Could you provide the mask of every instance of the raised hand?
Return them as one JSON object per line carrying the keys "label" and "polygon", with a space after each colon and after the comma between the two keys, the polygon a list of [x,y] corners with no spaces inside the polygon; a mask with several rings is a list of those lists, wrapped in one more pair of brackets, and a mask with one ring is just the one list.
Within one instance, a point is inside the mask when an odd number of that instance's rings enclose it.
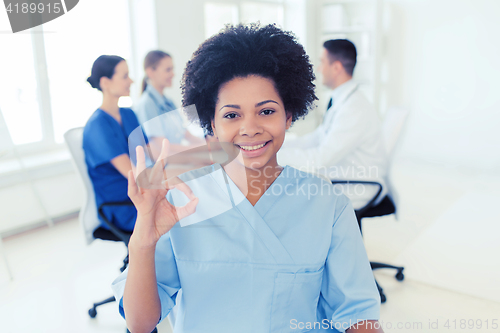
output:
{"label": "raised hand", "polygon": [[[198,198],[196,198],[189,187],[177,177],[166,180],[164,169],[168,154],[168,148],[169,144],[166,138],[162,144],[161,153],[152,169],[146,169],[145,154],[143,148],[139,146],[136,149],[137,163],[135,180],[132,170],[128,175],[128,194],[137,209],[137,220],[131,240],[132,245],[144,248],[155,246],[160,237],[166,233],[181,219],[194,213],[198,202]],[[166,200],[167,191],[174,188],[181,190],[190,200],[185,206],[179,207],[174,206]]]}

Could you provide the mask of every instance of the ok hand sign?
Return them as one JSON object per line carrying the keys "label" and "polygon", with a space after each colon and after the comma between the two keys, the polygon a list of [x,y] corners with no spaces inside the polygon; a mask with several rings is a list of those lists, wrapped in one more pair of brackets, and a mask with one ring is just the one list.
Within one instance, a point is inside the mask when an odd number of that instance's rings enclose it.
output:
{"label": "ok hand sign", "polygon": [[[167,139],[164,139],[160,155],[154,166],[150,169],[146,168],[145,155],[143,148],[139,146],[136,149],[137,163],[135,178],[131,170],[128,175],[128,194],[137,209],[137,219],[132,238],[135,246],[146,248],[155,246],[160,237],[166,233],[181,219],[194,213],[199,199],[194,194],[189,187],[177,177],[166,179],[164,170],[167,160],[169,143]],[[185,206],[179,207],[174,206],[167,201],[166,196],[168,190],[176,188],[183,192],[190,200]]]}

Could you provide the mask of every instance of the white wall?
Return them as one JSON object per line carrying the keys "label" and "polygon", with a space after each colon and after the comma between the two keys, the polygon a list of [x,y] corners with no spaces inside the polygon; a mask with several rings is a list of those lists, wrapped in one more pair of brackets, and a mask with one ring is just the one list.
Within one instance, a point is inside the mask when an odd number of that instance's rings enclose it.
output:
{"label": "white wall", "polygon": [[158,47],[166,52],[171,54],[173,58],[175,75],[172,87],[165,91],[168,96],[172,98],[177,107],[181,105],[181,97],[180,82],[186,63],[190,59],[192,54],[204,40],[204,18],[203,5],[205,1],[201,0],[169,1],[156,0],[156,16],[158,36]]}
{"label": "white wall", "polygon": [[137,101],[140,96],[142,87],[142,81],[144,77],[144,73],[143,64],[146,54],[150,51],[158,48],[158,42],[157,27],[155,13],[155,0],[128,0],[129,7],[131,46],[131,54],[134,58],[130,60],[134,63],[130,66],[131,72],[131,76],[135,82],[131,91],[131,96],[134,101]]}
{"label": "white wall", "polygon": [[498,36],[500,29],[500,0],[419,0],[387,0],[390,10],[386,43],[387,61],[387,105],[402,105],[410,109],[411,113],[401,152],[403,156],[422,159],[430,162],[479,169],[500,168],[500,156],[498,149],[500,142],[500,131],[495,130],[500,123],[500,65],[499,61],[500,43]]}
{"label": "white wall", "polygon": [[[18,182],[7,186],[0,187],[1,216],[0,223],[0,233],[6,235],[11,234],[29,227],[37,225],[45,221],[45,216],[44,211],[31,188],[27,182]],[[75,173],[71,171],[62,174],[54,175],[34,180],[34,187],[42,201],[45,209],[52,218],[58,217],[77,212],[80,208],[83,201],[83,188],[80,181]]]}

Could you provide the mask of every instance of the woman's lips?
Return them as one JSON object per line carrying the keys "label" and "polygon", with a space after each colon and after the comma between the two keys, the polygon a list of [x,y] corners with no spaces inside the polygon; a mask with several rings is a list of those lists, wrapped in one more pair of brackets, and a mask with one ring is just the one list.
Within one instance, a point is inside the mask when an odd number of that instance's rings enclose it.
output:
{"label": "woman's lips", "polygon": [[[268,144],[271,140],[269,141],[251,142],[247,142],[236,144],[245,157],[253,157],[258,156],[264,152],[267,148]],[[252,150],[247,150],[249,148]]]}

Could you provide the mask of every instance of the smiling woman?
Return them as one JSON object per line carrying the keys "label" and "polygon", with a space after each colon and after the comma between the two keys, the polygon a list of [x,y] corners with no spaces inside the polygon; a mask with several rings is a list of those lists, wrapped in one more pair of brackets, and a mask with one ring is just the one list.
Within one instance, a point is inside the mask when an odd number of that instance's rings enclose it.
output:
{"label": "smiling woman", "polygon": [[[272,25],[263,27],[239,25],[235,27],[230,26],[201,45],[187,66],[183,80],[184,106],[196,104],[201,126],[208,132],[213,132],[230,158],[226,162],[188,172],[164,183],[164,188],[147,189],[137,186],[133,176],[129,174],[129,195],[138,210],[137,221],[129,244],[130,264],[126,271],[113,282],[113,289],[129,328],[132,332],[151,332],[157,323],[168,315],[176,303],[180,304],[175,325],[175,332],[305,332],[296,324],[324,320],[340,331],[380,332],[356,323],[378,320],[380,300],[351,204],[345,196],[335,195],[332,184],[317,177],[277,163],[276,154],[282,145],[286,129],[297,119],[306,114],[315,98],[312,69],[308,57],[292,35]],[[145,167],[143,150],[138,148],[137,172],[141,173]],[[152,170],[161,170],[167,155],[165,144],[160,159]]]}
{"label": "smiling woman", "polygon": [[215,109],[215,114],[211,124],[214,133],[220,142],[226,142],[232,144],[242,152],[233,152],[240,164],[252,169],[261,169],[267,167],[274,168],[278,167],[276,155],[284,140],[285,130],[290,127],[292,119],[291,113],[286,113],[280,96],[274,87],[272,80],[260,76],[252,75],[244,78],[236,78],[226,83],[221,87]]}

